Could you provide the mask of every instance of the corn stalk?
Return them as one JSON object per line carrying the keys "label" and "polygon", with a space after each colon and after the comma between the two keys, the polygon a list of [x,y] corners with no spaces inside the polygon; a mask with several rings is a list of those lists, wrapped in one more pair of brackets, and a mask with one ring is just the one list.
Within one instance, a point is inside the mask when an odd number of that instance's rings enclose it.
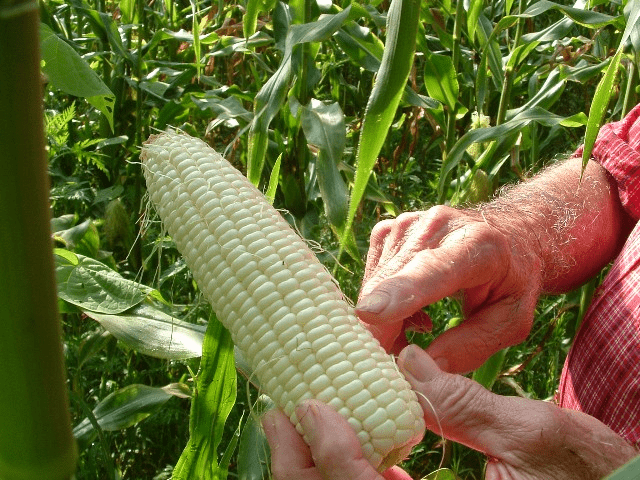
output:
{"label": "corn stalk", "polygon": [[76,452],[71,430],[61,342],[61,329],[58,315],[50,230],[49,189],[44,150],[43,121],[40,68],[38,3],[34,1],[2,1],[0,5],[0,93],[0,163],[3,167],[0,183],[0,290],[0,383],[3,387],[0,392],[0,476],[3,480],[68,479],[74,473]]}

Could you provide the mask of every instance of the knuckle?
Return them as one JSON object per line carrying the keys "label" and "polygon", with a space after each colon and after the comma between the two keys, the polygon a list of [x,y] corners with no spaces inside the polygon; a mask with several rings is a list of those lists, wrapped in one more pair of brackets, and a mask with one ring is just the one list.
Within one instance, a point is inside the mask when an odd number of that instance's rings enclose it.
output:
{"label": "knuckle", "polygon": [[421,212],[404,212],[396,217],[395,224],[400,226],[404,226],[412,224],[421,218]]}
{"label": "knuckle", "polygon": [[463,214],[458,210],[452,207],[447,206],[443,205],[435,205],[427,210],[424,215],[426,220],[437,224],[441,224],[448,223],[452,221],[457,218],[460,218]]}
{"label": "knuckle", "polygon": [[390,232],[395,221],[390,219],[388,220],[383,220],[379,222],[372,228],[371,235],[371,240],[372,244],[375,240],[379,241],[385,238]]}

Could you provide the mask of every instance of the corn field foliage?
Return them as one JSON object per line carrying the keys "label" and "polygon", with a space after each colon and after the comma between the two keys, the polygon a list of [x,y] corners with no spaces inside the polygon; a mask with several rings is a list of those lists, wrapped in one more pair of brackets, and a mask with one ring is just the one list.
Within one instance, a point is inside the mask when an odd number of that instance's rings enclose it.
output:
{"label": "corn field foliage", "polygon": [[[601,122],[619,119],[639,101],[640,4],[632,0],[466,0],[329,1],[323,0],[170,1],[48,0],[40,4],[40,40],[55,261],[74,434],[80,450],[77,478],[268,478],[268,452],[255,415],[269,403],[247,379],[250,375],[237,358],[227,332],[219,325],[172,242],[147,204],[138,151],[149,134],[171,126],[208,141],[272,199],[303,237],[318,246],[318,256],[335,275],[349,298],[357,296],[370,229],[380,219],[437,204],[462,205],[488,200],[503,184],[515,182],[571,152],[586,139],[587,153]],[[530,339],[493,358],[473,376],[497,393],[541,399],[553,398],[562,364],[593,284],[571,293],[541,300]],[[416,478],[444,478],[481,478],[485,459],[474,452],[429,434],[403,466]],[[429,307],[436,334],[461,322],[460,307],[451,299]],[[427,334],[413,340],[425,344],[433,337]]]}

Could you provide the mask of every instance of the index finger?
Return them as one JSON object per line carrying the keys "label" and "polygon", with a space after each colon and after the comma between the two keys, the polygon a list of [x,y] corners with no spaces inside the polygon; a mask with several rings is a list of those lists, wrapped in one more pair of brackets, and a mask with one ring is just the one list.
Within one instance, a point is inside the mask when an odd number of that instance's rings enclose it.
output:
{"label": "index finger", "polygon": [[397,258],[398,268],[394,270],[394,265],[387,265],[385,270],[391,274],[374,274],[369,280],[355,309],[362,320],[371,324],[391,323],[400,321],[412,315],[425,306],[452,295],[461,290],[487,285],[485,291],[476,296],[476,302],[480,302],[491,294],[491,287],[499,284],[506,275],[509,264],[506,254],[509,250],[506,240],[499,236],[487,224],[477,223],[457,229],[446,237],[438,247],[417,252],[407,262],[405,258]]}

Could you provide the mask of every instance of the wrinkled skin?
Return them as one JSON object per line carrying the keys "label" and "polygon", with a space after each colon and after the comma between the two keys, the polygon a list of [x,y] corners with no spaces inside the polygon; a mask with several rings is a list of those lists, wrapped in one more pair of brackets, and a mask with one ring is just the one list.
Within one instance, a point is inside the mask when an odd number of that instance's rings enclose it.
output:
{"label": "wrinkled skin", "polygon": [[[399,356],[398,365],[419,395],[428,427],[433,431],[486,453],[490,458],[486,470],[486,480],[571,479],[599,479],[636,454],[636,450],[603,424],[590,416],[561,408],[549,403],[516,397],[506,397],[493,394],[468,378],[443,372],[427,354],[416,346],[408,346]],[[275,410],[266,414],[263,423],[272,454],[272,472],[277,480],[409,480],[410,476],[396,466],[380,474],[363,458],[357,438],[347,421],[324,404],[311,400],[297,408],[298,415],[311,444],[307,446],[284,414]]]}
{"label": "wrinkled skin", "polygon": [[407,344],[404,331],[407,327],[422,330],[430,329],[428,317],[420,312],[420,308],[448,296],[457,295],[464,301],[465,321],[455,329],[446,331],[433,342],[428,351],[444,369],[456,372],[468,372],[480,366],[486,358],[500,349],[524,341],[531,327],[533,314],[541,286],[540,260],[533,255],[512,255],[512,248],[504,234],[484,221],[476,212],[465,213],[446,207],[435,207],[428,211],[402,214],[396,220],[380,222],[373,230],[364,283],[357,309],[359,317],[366,322],[387,351],[396,354]]}
{"label": "wrinkled skin", "polygon": [[[377,225],[373,231],[357,313],[389,352],[399,354],[398,365],[420,397],[428,429],[487,454],[486,479],[598,479],[639,453],[598,419],[541,401],[495,395],[469,379],[456,374],[477,369],[492,353],[525,340],[531,327],[536,303],[541,292],[562,292],[578,286],[600,270],[618,251],[631,226],[620,205],[614,186],[603,168],[590,161],[580,183],[580,161],[569,161],[511,191],[480,209],[461,210],[439,206],[424,212],[407,213]],[[276,480],[353,479],[409,480],[409,475],[395,467],[379,475],[366,461],[348,423],[325,405],[312,401],[296,407],[309,441],[308,447],[284,415],[276,410],[265,415],[263,423],[272,452],[272,468]],[[449,295],[460,299],[466,317],[462,325],[446,331],[432,342],[426,352],[415,346],[406,347],[405,329],[429,330],[432,322],[420,309]]]}

